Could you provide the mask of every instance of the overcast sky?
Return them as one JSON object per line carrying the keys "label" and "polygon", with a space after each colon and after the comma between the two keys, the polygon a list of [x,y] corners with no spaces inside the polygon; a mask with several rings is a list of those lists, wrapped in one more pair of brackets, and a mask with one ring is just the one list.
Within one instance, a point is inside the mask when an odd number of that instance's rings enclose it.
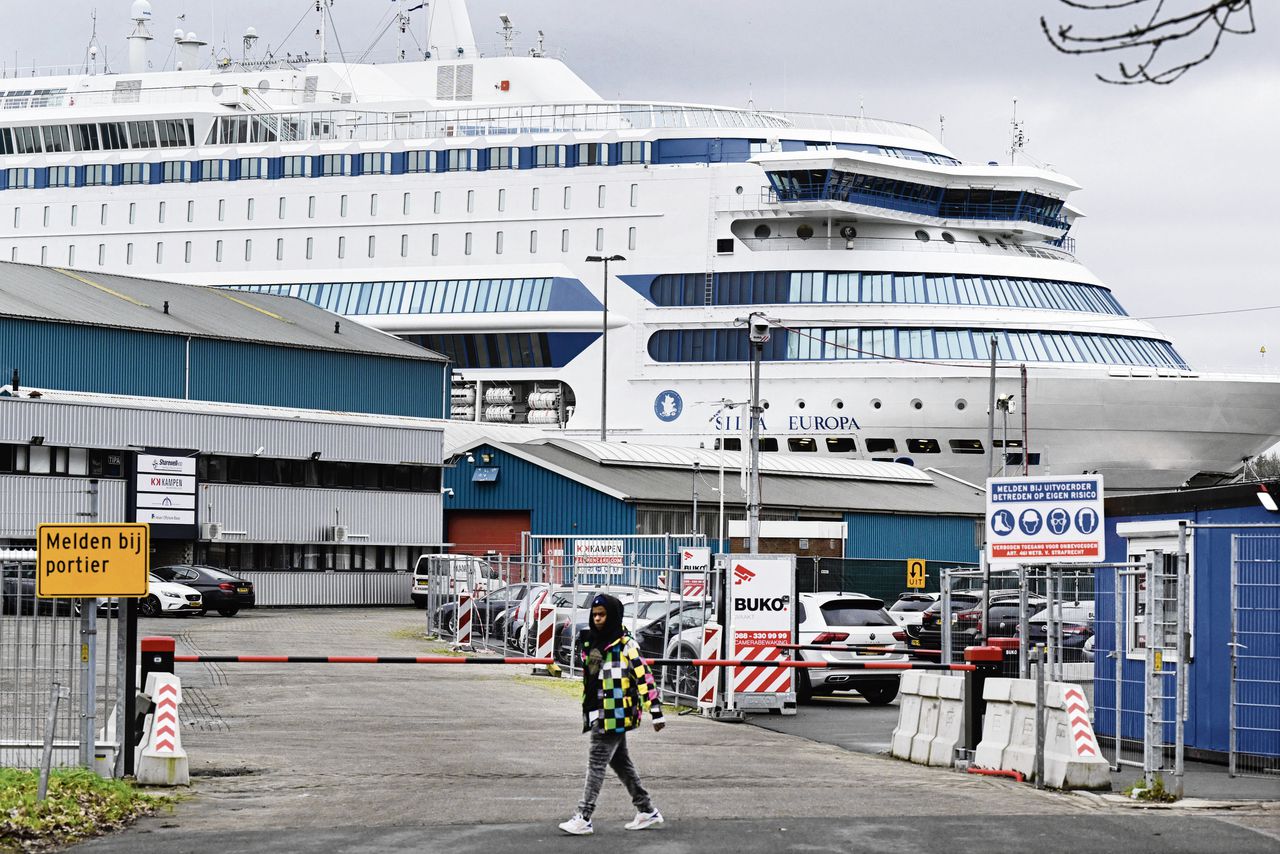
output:
{"label": "overcast sky", "polygon": [[[688,101],[852,114],[910,122],[937,133],[939,115],[945,116],[945,143],[962,160],[1007,162],[1012,102],[1016,97],[1031,156],[1074,178],[1085,188],[1070,199],[1088,215],[1073,230],[1080,259],[1109,285],[1132,315],[1143,317],[1280,306],[1280,13],[1275,2],[1256,2],[1258,34],[1226,38],[1217,57],[1171,86],[1110,87],[1093,79],[1094,71],[1114,71],[1113,57],[1062,57],[1045,42],[1038,25],[1041,13],[1088,28],[1093,17],[1047,0],[656,0],[645,3],[573,0],[471,0],[470,11],[479,44],[497,45],[498,13],[509,13],[527,46],[541,28],[550,52],[560,51],[576,72],[605,97]],[[0,60],[6,67],[78,63],[89,38],[91,10],[97,8],[99,37],[112,61],[123,69],[130,0],[56,0],[57,15],[42,15],[29,0],[0,0]],[[219,45],[228,37],[238,57],[238,35],[250,24],[273,49],[317,52],[310,19],[283,42],[314,0],[154,0],[153,61],[163,60],[177,15],[185,13],[184,27]],[[1280,372],[1280,309],[1152,320],[1197,368]],[[386,23],[390,0],[335,0],[338,42],[351,60],[363,52]],[[377,53],[390,57],[395,36],[388,32]]]}

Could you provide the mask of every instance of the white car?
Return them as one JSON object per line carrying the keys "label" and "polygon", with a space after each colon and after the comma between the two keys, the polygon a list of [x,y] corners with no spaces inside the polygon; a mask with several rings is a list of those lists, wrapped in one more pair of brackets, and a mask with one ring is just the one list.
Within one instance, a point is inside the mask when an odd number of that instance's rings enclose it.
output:
{"label": "white car", "polygon": [[194,613],[201,614],[205,612],[201,594],[198,590],[178,583],[164,581],[154,575],[148,575],[148,596],[139,601],[139,615],[146,617],[155,617],[163,614],[186,613]]}
{"label": "white car", "polygon": [[907,592],[900,594],[898,599],[888,607],[887,611],[890,617],[901,627],[916,626],[921,624],[923,612],[941,598],[941,593]]}
{"label": "white car", "polygon": [[798,643],[816,645],[864,645],[887,648],[893,651],[847,651],[803,650],[799,652],[801,660],[829,662],[829,668],[799,668],[796,683],[798,700],[805,703],[815,695],[850,689],[857,690],[871,705],[887,705],[897,696],[901,673],[894,671],[842,668],[841,663],[888,662],[905,662],[909,659],[905,647],[906,633],[891,617],[880,600],[859,593],[822,592],[799,594],[799,624]]}

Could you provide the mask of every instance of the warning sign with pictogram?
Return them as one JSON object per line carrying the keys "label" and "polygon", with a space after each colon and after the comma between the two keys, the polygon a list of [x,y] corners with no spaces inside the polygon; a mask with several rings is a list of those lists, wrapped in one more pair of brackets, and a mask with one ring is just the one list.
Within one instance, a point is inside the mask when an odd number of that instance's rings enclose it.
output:
{"label": "warning sign with pictogram", "polygon": [[[787,649],[793,643],[796,620],[795,565],[793,555],[730,555],[728,564],[730,580],[727,599],[729,653],[735,659],[749,661],[768,661],[789,660],[791,656]],[[794,675],[792,668],[742,665],[734,668],[728,676],[727,688],[732,706],[744,710],[764,710],[777,709],[786,713],[795,713]]]}
{"label": "warning sign with pictogram", "polygon": [[907,559],[906,587],[909,589],[923,589],[926,585],[926,562],[921,559]]}

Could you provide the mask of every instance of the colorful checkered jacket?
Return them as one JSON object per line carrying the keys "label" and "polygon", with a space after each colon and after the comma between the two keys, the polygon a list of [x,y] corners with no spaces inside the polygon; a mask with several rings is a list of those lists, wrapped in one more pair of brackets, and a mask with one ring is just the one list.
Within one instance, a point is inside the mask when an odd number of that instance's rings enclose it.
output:
{"label": "colorful checkered jacket", "polygon": [[[584,733],[598,725],[606,732],[623,732],[635,729],[640,725],[644,705],[648,704],[655,724],[662,720],[662,710],[659,695],[651,672],[634,640],[624,631],[623,635],[603,648],[596,703],[589,711],[585,695],[587,681],[584,679]],[[591,649],[590,640],[584,640],[581,658],[585,669]],[[641,703],[640,692],[641,684],[645,692],[645,702]]]}

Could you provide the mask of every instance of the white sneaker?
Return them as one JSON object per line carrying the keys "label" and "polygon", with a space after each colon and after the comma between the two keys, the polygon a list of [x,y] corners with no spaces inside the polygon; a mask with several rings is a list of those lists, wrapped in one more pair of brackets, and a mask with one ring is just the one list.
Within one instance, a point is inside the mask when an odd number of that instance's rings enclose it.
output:
{"label": "white sneaker", "polygon": [[583,818],[580,814],[575,814],[572,818],[557,825],[561,830],[572,835],[588,835],[593,834],[594,830],[591,821]]}
{"label": "white sneaker", "polygon": [[623,827],[627,830],[642,830],[655,825],[659,825],[664,823],[664,819],[659,811],[655,810],[650,813],[637,813],[634,819]]}

